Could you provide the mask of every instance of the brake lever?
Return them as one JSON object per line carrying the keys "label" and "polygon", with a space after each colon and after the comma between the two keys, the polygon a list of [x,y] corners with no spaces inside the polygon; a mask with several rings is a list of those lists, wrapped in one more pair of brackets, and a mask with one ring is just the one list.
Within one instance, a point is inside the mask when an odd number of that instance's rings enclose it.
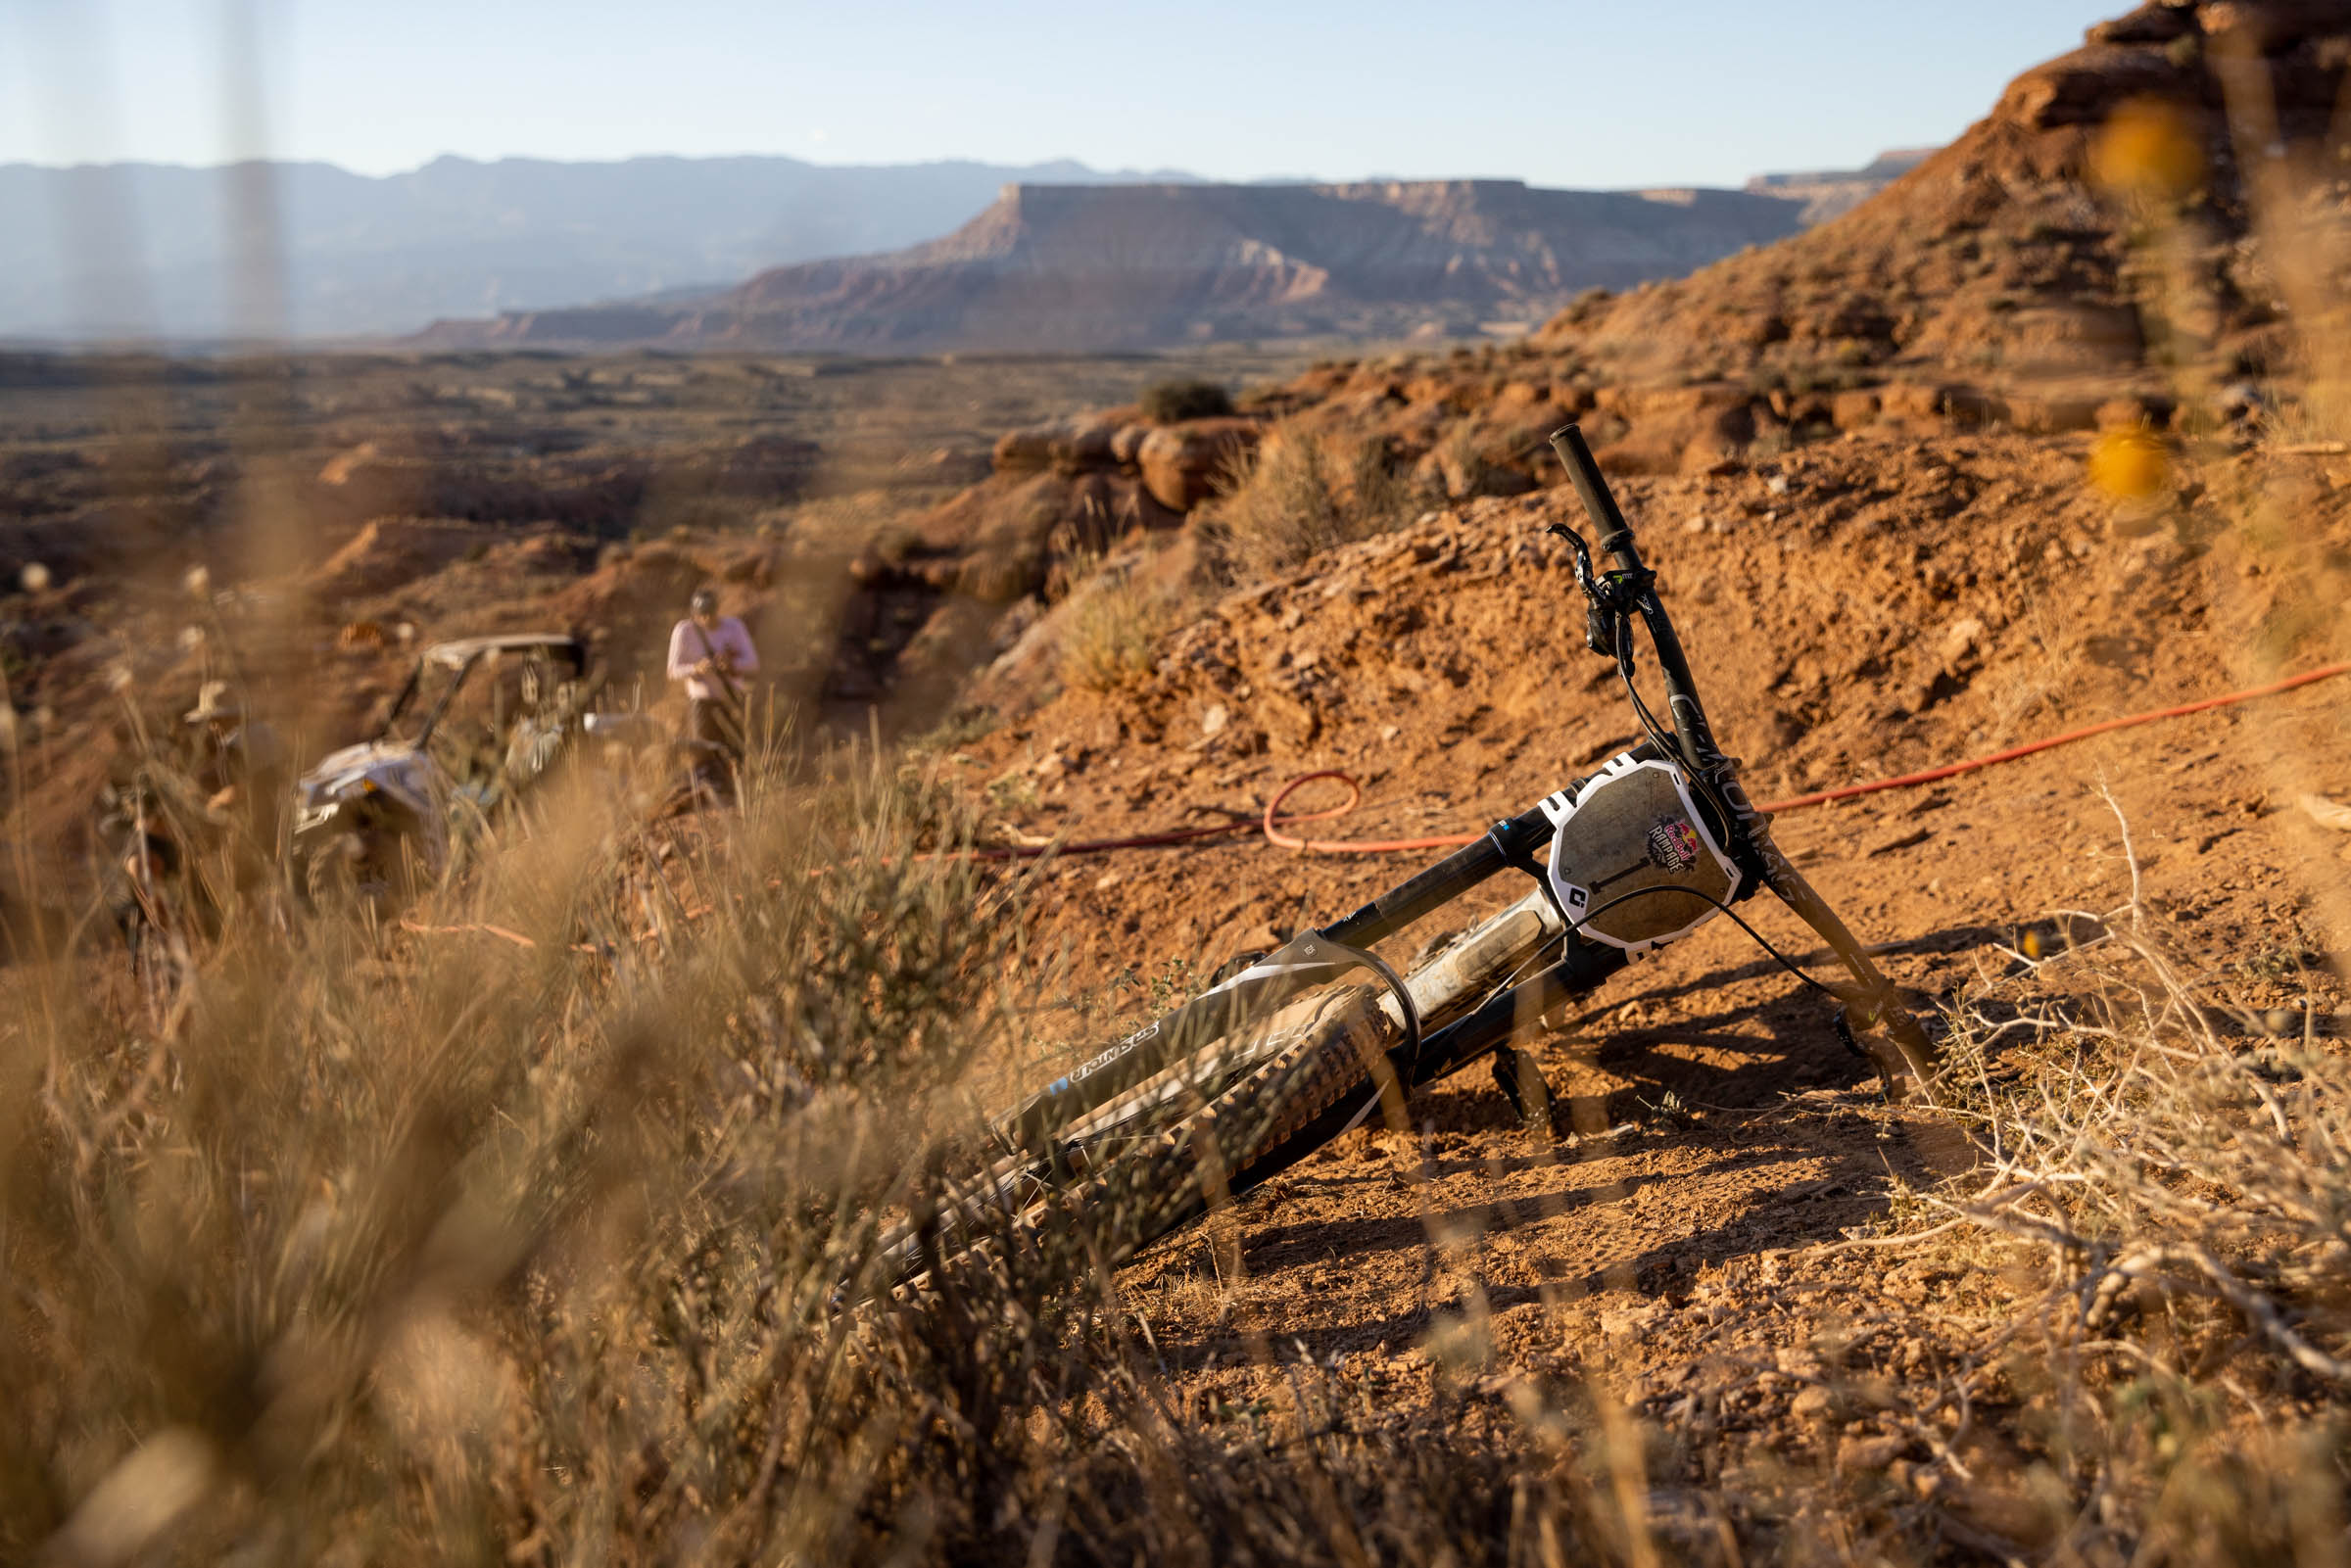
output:
{"label": "brake lever", "polygon": [[1576,582],[1586,600],[1585,643],[1591,652],[1613,659],[1617,657],[1618,643],[1616,633],[1618,621],[1604,604],[1604,595],[1595,572],[1588,546],[1579,532],[1562,522],[1554,521],[1545,531],[1567,542],[1574,553]]}

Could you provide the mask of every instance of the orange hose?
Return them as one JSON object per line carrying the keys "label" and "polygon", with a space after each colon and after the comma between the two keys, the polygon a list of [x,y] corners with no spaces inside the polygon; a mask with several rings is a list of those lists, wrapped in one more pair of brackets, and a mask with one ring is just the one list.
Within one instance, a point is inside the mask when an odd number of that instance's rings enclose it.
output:
{"label": "orange hose", "polygon": [[1412,851],[1460,846],[1476,841],[1485,834],[1442,835],[1397,840],[1308,840],[1282,833],[1275,826],[1279,804],[1302,785],[1321,779],[1336,779],[1346,784],[1352,792],[1349,801],[1336,809],[1287,818],[1283,821],[1300,822],[1323,819],[1347,812],[1360,800],[1361,786],[1351,776],[1336,770],[1324,770],[1294,777],[1279,788],[1266,805],[1261,826],[1267,839],[1276,846],[1312,853],[1354,853],[1363,854]]}
{"label": "orange hose", "polygon": [[1759,807],[1767,814],[1796,810],[1873,792],[1914,786],[2018,759],[2107,733],[2247,701],[2351,673],[2351,663],[2337,663],[2307,671],[2272,684],[2228,694],[2107,721],[1997,752],[1934,769],[1812,793]]}
{"label": "orange hose", "polygon": [[[1916,786],[2015,760],[2107,733],[2214,709],[2282,692],[2351,673],[2351,661],[2319,667],[2261,687],[2102,722],[1997,752],[1924,771],[1825,790],[1763,804],[1756,809],[1769,815],[1803,809],[1874,792]],[[1268,802],[1261,826],[1268,840],[1277,846],[1313,853],[1368,854],[1457,847],[1477,841],[1485,834],[1475,833],[1394,840],[1308,840],[1283,833],[1275,827],[1277,808],[1301,784],[1326,778],[1342,779],[1354,792],[1347,803],[1337,809],[1284,820],[1298,823],[1337,815],[1353,807],[1362,793],[1352,777],[1325,769],[1291,779]],[[1118,847],[1115,841],[1096,841],[1107,847]]]}
{"label": "orange hose", "polygon": [[[1453,848],[1477,841],[1483,833],[1452,834],[1389,840],[1330,840],[1302,838],[1281,831],[1281,825],[1325,820],[1347,814],[1361,801],[1362,785],[1345,772],[1325,769],[1293,777],[1273,793],[1259,819],[1131,836],[1033,845],[982,847],[920,858],[1026,859],[1168,845],[1240,832],[1261,831],[1271,844],[1306,853],[1374,854]],[[2107,733],[2245,702],[2351,673],[2351,661],[2319,667],[2261,687],[2098,723],[1997,752],[1927,770],[1765,803],[1757,809],[1767,814],[1799,810],[1868,793],[1916,786],[2009,762]],[[1350,792],[1346,802],[1319,811],[1283,816],[1279,808],[1299,787],[1327,778],[1344,784]],[[403,921],[404,927],[420,935],[474,930],[523,945],[536,946],[528,936],[490,925],[429,927]]]}

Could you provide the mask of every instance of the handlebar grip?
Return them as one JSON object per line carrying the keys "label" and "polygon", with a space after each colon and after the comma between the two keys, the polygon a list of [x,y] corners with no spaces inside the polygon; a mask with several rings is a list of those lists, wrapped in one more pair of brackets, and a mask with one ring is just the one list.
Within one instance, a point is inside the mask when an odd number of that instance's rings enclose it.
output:
{"label": "handlebar grip", "polygon": [[1577,425],[1570,424],[1551,434],[1549,442],[1566,468],[1587,513],[1600,535],[1597,547],[1602,553],[1619,557],[1619,567],[1638,566],[1633,550],[1632,533]]}

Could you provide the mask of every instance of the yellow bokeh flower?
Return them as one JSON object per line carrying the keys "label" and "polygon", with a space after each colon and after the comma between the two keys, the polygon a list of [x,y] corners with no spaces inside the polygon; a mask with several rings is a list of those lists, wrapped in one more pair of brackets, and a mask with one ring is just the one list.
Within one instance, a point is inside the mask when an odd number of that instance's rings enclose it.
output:
{"label": "yellow bokeh flower", "polygon": [[2099,131],[2090,151],[2090,172],[2101,187],[2114,194],[2177,200],[2194,190],[2204,177],[2205,163],[2201,144],[2182,110],[2171,103],[2135,99],[2119,107]]}
{"label": "yellow bokeh flower", "polygon": [[2169,475],[2169,456],[2163,443],[2143,426],[2127,426],[2108,429],[2098,437],[2087,459],[2090,482],[2110,499],[2122,501],[2141,501],[2156,496],[2166,485]]}

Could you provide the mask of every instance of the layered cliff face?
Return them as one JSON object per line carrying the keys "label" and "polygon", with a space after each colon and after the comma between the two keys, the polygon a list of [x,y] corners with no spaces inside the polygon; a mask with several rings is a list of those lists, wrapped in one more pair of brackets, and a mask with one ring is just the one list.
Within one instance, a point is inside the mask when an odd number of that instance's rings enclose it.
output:
{"label": "layered cliff face", "polygon": [[1800,208],[1775,196],[1705,190],[1608,193],[1534,189],[1518,181],[1482,180],[1302,186],[1159,185],[1074,187],[1009,186],[993,207],[953,235],[897,253],[776,268],[705,303],[669,309],[640,306],[512,314],[488,323],[445,323],[432,334],[437,342],[547,344],[658,340],[681,346],[738,346],[764,349],[1109,349],[1239,337],[1462,335],[1492,322],[1534,323],[1584,290],[1667,278],[1795,231]]}

